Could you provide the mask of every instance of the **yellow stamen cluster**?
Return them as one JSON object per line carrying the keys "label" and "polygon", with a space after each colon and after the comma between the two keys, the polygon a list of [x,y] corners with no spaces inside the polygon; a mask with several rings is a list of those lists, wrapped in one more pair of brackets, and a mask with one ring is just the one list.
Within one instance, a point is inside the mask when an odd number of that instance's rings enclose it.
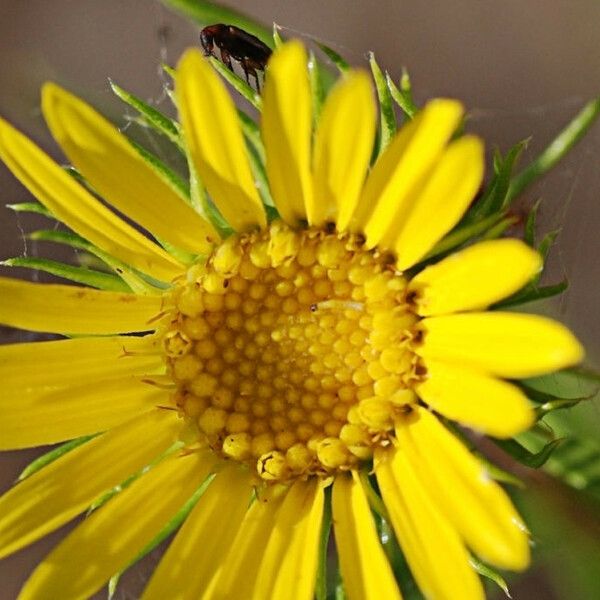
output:
{"label": "yellow stamen cluster", "polygon": [[312,229],[296,231],[277,221],[267,231],[233,236],[221,244],[204,263],[192,266],[174,294],[174,307],[163,341],[169,373],[176,385],[175,402],[200,435],[219,455],[252,465],[264,480],[279,481],[314,474],[325,476],[371,457],[374,446],[389,443],[395,415],[416,399],[410,387],[419,376],[418,360],[410,348],[416,318],[406,301],[406,280],[395,271],[390,257],[363,249],[359,236]]}

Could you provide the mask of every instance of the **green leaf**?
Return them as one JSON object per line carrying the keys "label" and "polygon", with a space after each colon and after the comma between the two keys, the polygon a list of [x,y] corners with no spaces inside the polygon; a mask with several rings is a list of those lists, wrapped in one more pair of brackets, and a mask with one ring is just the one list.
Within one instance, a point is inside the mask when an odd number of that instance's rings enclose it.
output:
{"label": "green leaf", "polygon": [[161,0],[164,5],[179,12],[184,16],[192,20],[202,27],[210,24],[223,23],[236,26],[256,36],[263,42],[270,47],[274,46],[271,30],[258,23],[254,20],[241,12],[216,3],[203,0]]}
{"label": "green leaf", "polygon": [[42,215],[49,218],[55,218],[51,212],[43,205],[37,202],[23,202],[25,203],[9,204],[5,206],[10,209],[16,212],[28,212]]}
{"label": "green leaf", "polygon": [[470,559],[470,565],[481,575],[492,581],[504,592],[507,597],[511,598],[506,581],[504,579],[495,569],[483,563],[477,558],[471,554]]}
{"label": "green leaf", "polygon": [[350,67],[346,60],[338,53],[328,46],[322,43],[317,42],[318,46],[322,51],[331,61],[335,66],[341,74],[347,73]]}
{"label": "green leaf", "polygon": [[595,372],[586,370],[582,368],[572,368],[556,372],[546,375],[533,378],[523,379],[520,383],[528,388],[548,395],[548,398],[572,399],[591,398],[596,395],[600,387],[600,375]]}
{"label": "green leaf", "polygon": [[190,204],[190,190],[189,183],[182,178],[163,162],[155,155],[133,140],[129,139],[130,144],[133,146],[140,156],[146,163],[158,176],[166,184],[187,203]]}
{"label": "green leaf", "polygon": [[49,273],[56,276],[91,287],[107,291],[124,292],[131,292],[130,288],[121,278],[114,275],[93,270],[83,267],[78,267],[47,259],[30,257],[18,257],[9,259],[0,262],[1,265],[13,267],[19,267],[33,269]]}
{"label": "green leaf", "polygon": [[583,108],[574,118],[557,136],[543,152],[531,163],[511,180],[508,195],[509,201],[520,195],[523,191],[555,166],[575,145],[585,134],[594,123],[600,114],[600,97],[586,104]]}
{"label": "green leaf", "polygon": [[392,98],[386,79],[377,62],[372,51],[369,55],[369,61],[378,96],[380,112],[380,131],[378,149],[378,155],[386,148],[396,132],[397,127],[396,118],[393,105]]}
{"label": "green leaf", "polygon": [[562,438],[552,440],[545,444],[543,448],[537,452],[531,452],[520,443],[513,439],[506,440],[494,439],[495,443],[516,460],[522,464],[531,468],[539,468],[545,464],[556,449],[565,439]]}
{"label": "green leaf", "polygon": [[584,490],[596,495],[600,495],[600,448],[596,440],[578,439],[572,438],[567,440],[548,461],[546,470],[572,487],[579,490]]}
{"label": "green leaf", "polygon": [[143,122],[159,133],[165,136],[181,150],[183,150],[178,124],[173,120],[169,118],[153,107],[149,105],[138,97],[128,92],[109,79],[109,83],[113,92],[122,100],[137,111],[142,117]]}
{"label": "green leaf", "polygon": [[525,381],[527,380],[521,380],[514,383],[523,390],[526,394],[529,399],[539,404],[543,404],[557,399],[558,397],[555,395],[547,392],[541,391],[529,385]]}
{"label": "green leaf", "polygon": [[327,578],[328,572],[327,566],[328,558],[328,548],[331,531],[332,521],[331,494],[331,485],[325,491],[325,500],[323,517],[319,541],[317,576],[315,588],[315,595],[318,600],[327,600],[328,592]]}
{"label": "green leaf", "polygon": [[600,372],[596,371],[592,369],[587,369],[583,367],[574,367],[574,368],[567,370],[571,373],[582,380],[595,383],[596,385],[600,385]]}
{"label": "green leaf", "polygon": [[410,80],[407,72],[404,72],[401,81],[401,87],[399,88],[394,82],[390,75],[386,72],[386,82],[392,98],[404,113],[408,119],[412,119],[414,117],[418,110],[412,99],[410,88]]}
{"label": "green leaf", "polygon": [[557,399],[551,400],[535,408],[535,410],[538,421],[542,419],[548,414],[557,410],[571,408],[583,401],[589,399],[589,397],[581,397],[583,398],[567,399]]}
{"label": "green leaf", "polygon": [[41,456],[32,461],[20,474],[17,481],[22,481],[37,472],[64,455],[94,438],[97,435],[88,435],[71,440],[60,445],[47,452]]}
{"label": "green leaf", "polygon": [[538,569],[544,573],[544,581],[548,588],[548,594],[525,593],[525,597],[534,598],[545,596],[557,599],[580,600],[600,599],[600,579],[597,574],[600,561],[599,510],[599,505],[586,495],[567,489],[558,482],[550,480],[539,489],[533,486],[521,495],[518,505],[525,521],[535,535],[537,542],[534,548],[534,563]]}
{"label": "green leaf", "polygon": [[112,577],[109,582],[109,600],[113,597],[117,587],[118,582],[123,573],[132,566],[151,552],[177,529],[181,526],[200,499],[214,478],[214,475],[209,475],[196,491],[184,504],[179,510],[166,524],[160,531],[135,557],[126,567]]}

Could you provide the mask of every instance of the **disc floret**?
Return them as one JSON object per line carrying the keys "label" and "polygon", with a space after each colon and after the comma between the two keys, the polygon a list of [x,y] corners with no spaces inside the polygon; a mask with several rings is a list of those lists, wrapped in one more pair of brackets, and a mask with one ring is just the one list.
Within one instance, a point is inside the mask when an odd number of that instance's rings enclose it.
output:
{"label": "disc floret", "polygon": [[185,419],[195,428],[200,439],[221,456],[251,465],[265,481],[281,481],[309,475],[328,476],[337,471],[347,470],[372,457],[374,447],[390,444],[395,417],[416,400],[411,386],[420,379],[418,358],[412,350],[417,318],[413,312],[406,292],[407,280],[394,269],[392,257],[375,250],[365,250],[362,236],[313,228],[297,231],[278,221],[265,231],[231,236],[213,251],[205,262],[193,265],[174,291],[169,323],[163,339],[168,370],[176,386],[175,401]]}

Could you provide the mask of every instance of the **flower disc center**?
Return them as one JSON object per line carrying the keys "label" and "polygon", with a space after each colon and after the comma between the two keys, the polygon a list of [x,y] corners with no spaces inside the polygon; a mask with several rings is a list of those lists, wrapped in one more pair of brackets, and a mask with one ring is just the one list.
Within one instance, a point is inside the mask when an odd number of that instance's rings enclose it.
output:
{"label": "flower disc center", "polygon": [[297,232],[276,221],[268,231],[229,237],[202,265],[194,265],[174,293],[174,307],[164,341],[168,370],[177,388],[175,402],[203,440],[222,456],[250,464],[264,480],[279,481],[314,474],[325,476],[371,457],[374,446],[389,443],[395,411],[403,411],[415,398],[411,388],[418,376],[418,359],[410,348],[416,319],[406,300],[406,280],[395,271],[388,257],[363,248],[359,236],[309,229]]}

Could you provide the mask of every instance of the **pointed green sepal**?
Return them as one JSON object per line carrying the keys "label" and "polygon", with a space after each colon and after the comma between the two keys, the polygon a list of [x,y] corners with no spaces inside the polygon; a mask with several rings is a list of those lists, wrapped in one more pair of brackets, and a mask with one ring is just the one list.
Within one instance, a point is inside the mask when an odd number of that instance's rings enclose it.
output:
{"label": "pointed green sepal", "polygon": [[277,23],[273,23],[272,31],[272,35],[273,43],[274,48],[278,48],[283,44],[283,40],[280,34],[280,27]]}
{"label": "pointed green sepal", "polygon": [[328,549],[331,532],[332,523],[331,486],[328,486],[325,490],[325,499],[321,530],[319,538],[317,574],[315,586],[315,594],[316,600],[327,600],[328,596]]}
{"label": "pointed green sepal", "polygon": [[328,57],[342,75],[343,74],[347,73],[350,67],[347,61],[338,53],[328,46],[322,43],[316,42],[321,51]]}
{"label": "pointed green sepal", "polygon": [[387,146],[396,133],[397,125],[393,104],[392,97],[384,74],[376,61],[374,54],[371,52],[369,55],[369,62],[378,97],[380,112],[380,127],[378,145],[378,154],[380,154]]}
{"label": "pointed green sepal", "polygon": [[29,268],[49,273],[62,278],[94,288],[107,291],[124,292],[131,292],[130,288],[121,278],[111,274],[98,271],[91,270],[85,267],[78,267],[47,259],[28,257],[17,257],[9,259],[0,262],[2,266]]}
{"label": "pointed green sepal", "polygon": [[144,161],[158,176],[166,184],[188,204],[190,201],[190,192],[189,183],[182,178],[163,162],[155,155],[133,140],[129,139],[130,144],[132,145]]}
{"label": "pointed green sepal", "polygon": [[563,438],[558,438],[550,441],[544,445],[542,449],[537,452],[531,452],[521,444],[515,440],[511,439],[506,440],[494,439],[495,443],[516,460],[520,463],[528,467],[537,469],[543,466],[548,460],[552,454],[564,440]]}
{"label": "pointed green sepal", "polygon": [[207,478],[177,512],[163,527],[159,532],[135,557],[123,570],[111,577],[108,584],[109,590],[109,600],[113,597],[116,591],[119,580],[124,572],[151,552],[161,543],[181,526],[207,489],[215,475],[209,475]]}
{"label": "pointed green sepal", "polygon": [[259,111],[262,109],[262,99],[259,93],[254,90],[250,85],[235,73],[231,71],[219,60],[211,56],[209,60],[212,66],[219,74],[224,79],[244,98]]}
{"label": "pointed green sepal", "polygon": [[386,82],[392,98],[400,108],[408,119],[412,119],[418,111],[418,109],[413,100],[412,97],[409,77],[407,72],[404,72],[401,81],[400,89],[396,84],[388,73],[386,73]]}
{"label": "pointed green sepal", "polygon": [[168,117],[133,94],[123,89],[111,80],[108,81],[112,90],[121,100],[133,108],[141,115],[142,123],[150,127],[159,133],[165,136],[180,149],[183,149],[178,124],[173,120]]}
{"label": "pointed green sepal", "polygon": [[23,202],[25,203],[9,204],[5,206],[15,212],[27,212],[42,215],[49,218],[55,218],[51,212],[43,205],[37,202]]}
{"label": "pointed green sepal", "polygon": [[500,213],[506,210],[510,204],[509,188],[513,170],[519,158],[526,147],[529,139],[520,142],[515,145],[509,150],[505,156],[496,153],[494,159],[494,176],[484,195],[473,206],[464,218],[464,222],[473,223],[494,214]]}
{"label": "pointed green sepal", "polygon": [[476,572],[495,583],[504,593],[509,598],[511,598],[507,584],[503,577],[494,569],[480,561],[476,556],[470,555],[470,563]]}
{"label": "pointed green sepal", "polygon": [[529,284],[512,296],[494,305],[492,309],[504,309],[508,307],[516,306],[553,297],[562,294],[568,287],[568,280],[563,280],[557,284],[539,287],[535,284]]}
{"label": "pointed green sepal", "polygon": [[64,443],[54,448],[32,461],[19,475],[17,481],[20,482],[37,472],[64,455],[94,438],[98,434],[94,434],[77,438]]}

